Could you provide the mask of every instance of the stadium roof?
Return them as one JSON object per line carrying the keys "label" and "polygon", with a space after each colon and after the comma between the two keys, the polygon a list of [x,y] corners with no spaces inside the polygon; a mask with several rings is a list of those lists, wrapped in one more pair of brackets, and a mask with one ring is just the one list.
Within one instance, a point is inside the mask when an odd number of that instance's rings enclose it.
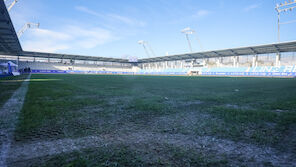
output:
{"label": "stadium roof", "polygon": [[140,58],[139,63],[153,62],[166,61],[172,61],[177,60],[192,59],[213,58],[220,57],[241,56],[253,55],[266,54],[272,53],[289,52],[296,52],[296,41],[291,41],[293,42],[286,42],[270,44],[261,45],[245,47],[236,48],[219,50],[201,52],[193,53],[182,54],[169,56],[157,57],[153,58],[141,59]]}
{"label": "stadium roof", "polygon": [[22,56],[27,57],[31,57],[48,58],[66,59],[81,60],[99,61],[110,62],[127,63],[129,62],[128,59],[109,58],[105,57],[87,56],[77,55],[63,54],[49,53],[35,52],[23,51],[21,55]]}
{"label": "stadium roof", "polygon": [[19,42],[18,38],[12,23],[5,4],[3,0],[1,0],[0,3],[0,54],[18,54],[23,51]]}
{"label": "stadium roof", "polygon": [[[158,57],[142,59],[138,59],[138,63],[158,62],[161,61],[169,61],[180,60],[191,59],[214,58],[219,57],[242,56],[254,55],[274,53],[291,52],[296,52],[296,41],[292,41],[290,42],[286,42],[270,44],[261,45],[245,47],[236,48],[219,50],[200,52],[183,54],[167,56]],[[90,56],[76,55],[66,54],[50,53],[36,52],[26,51],[22,51],[19,55],[26,57],[33,57],[48,58],[67,59],[84,60],[97,61],[112,62],[125,63],[129,63],[128,59],[111,58],[103,57]],[[13,54],[8,54],[11,55]]]}
{"label": "stadium roof", "polygon": [[[254,55],[274,53],[285,52],[296,52],[296,41],[291,42],[286,42],[270,44],[253,46],[236,48],[219,50],[201,52],[193,53],[182,54],[169,56],[155,57],[153,58],[139,59],[137,63],[159,62],[160,61],[169,61],[180,60],[191,59],[214,58],[219,57],[242,56]],[[61,54],[51,53],[33,52],[25,51],[20,55],[27,57],[31,57],[52,58],[65,59],[86,60],[97,61],[114,62],[127,63],[130,62],[126,59],[122,59],[102,57],[86,56],[79,55]]]}

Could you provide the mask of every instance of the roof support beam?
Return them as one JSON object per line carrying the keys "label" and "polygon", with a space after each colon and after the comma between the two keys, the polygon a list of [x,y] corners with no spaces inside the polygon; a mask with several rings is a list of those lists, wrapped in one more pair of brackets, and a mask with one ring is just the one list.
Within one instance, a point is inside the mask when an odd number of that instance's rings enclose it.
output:
{"label": "roof support beam", "polygon": [[225,57],[225,56],[215,51],[210,52],[213,53],[216,55],[218,56],[216,57]]}
{"label": "roof support beam", "polygon": [[0,24],[2,22],[8,24],[10,23],[10,21],[6,19],[0,19]]}
{"label": "roof support beam", "polygon": [[7,36],[9,37],[13,34],[9,33],[6,33],[0,32],[1,37],[2,36]]}
{"label": "roof support beam", "polygon": [[204,58],[211,58],[205,54],[201,53],[198,53]]}
{"label": "roof support beam", "polygon": [[259,53],[252,48],[251,46],[250,49],[253,53],[254,54],[258,55],[257,54]]}
{"label": "roof support beam", "polygon": [[275,45],[271,45],[277,50],[278,54],[280,51],[280,49]]}
{"label": "roof support beam", "polygon": [[12,29],[5,27],[0,27],[0,30],[4,30],[12,32],[14,32],[10,30]]}
{"label": "roof support beam", "polygon": [[240,55],[233,50],[234,49],[230,49],[230,51],[233,55],[234,56],[238,56]]}

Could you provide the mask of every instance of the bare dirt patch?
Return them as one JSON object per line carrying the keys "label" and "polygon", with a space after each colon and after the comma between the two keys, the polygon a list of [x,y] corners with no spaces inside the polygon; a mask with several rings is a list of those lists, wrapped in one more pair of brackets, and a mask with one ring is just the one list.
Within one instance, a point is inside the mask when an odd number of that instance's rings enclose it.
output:
{"label": "bare dirt patch", "polygon": [[204,102],[199,100],[194,100],[184,101],[172,100],[168,98],[166,100],[166,97],[164,103],[170,106],[170,107],[179,108],[187,107],[196,106],[203,104],[204,104]]}
{"label": "bare dirt patch", "polygon": [[87,148],[93,148],[113,144],[126,144],[136,150],[141,151],[141,147],[132,147],[139,144],[143,144],[151,148],[155,149],[157,145],[163,147],[167,144],[182,148],[188,148],[193,149],[199,152],[215,154],[216,157],[224,156],[228,157],[230,165],[262,166],[267,163],[276,166],[295,166],[296,162],[292,155],[287,153],[287,154],[277,152],[276,150],[268,147],[259,147],[254,145],[215,138],[210,136],[197,136],[177,134],[151,133],[152,132],[135,132],[137,133],[114,134],[99,136],[91,136],[75,139],[64,139],[53,141],[47,141],[14,145],[11,150],[9,159],[10,165],[20,162],[40,157],[57,155],[58,154],[71,152]]}
{"label": "bare dirt patch", "polygon": [[149,127],[146,127],[149,129],[154,131],[161,132],[176,133],[191,134],[195,133],[195,131],[204,126],[203,123],[216,120],[215,119],[215,118],[208,114],[202,113],[198,111],[183,110],[185,111],[183,112],[179,112],[175,114],[168,115],[156,118],[152,121]]}
{"label": "bare dirt patch", "polygon": [[296,160],[296,129],[295,131],[296,127],[296,124],[292,124],[294,125],[290,125],[287,130],[286,128],[285,134],[288,134],[286,135],[282,138],[281,137],[281,141],[277,148],[280,150],[291,153],[292,155],[293,153]]}
{"label": "bare dirt patch", "polygon": [[226,104],[224,105],[226,108],[235,109],[250,110],[252,110],[255,109],[250,106],[243,106],[232,104]]}
{"label": "bare dirt patch", "polygon": [[271,111],[277,113],[279,114],[289,112],[289,110],[285,110],[278,109]]}

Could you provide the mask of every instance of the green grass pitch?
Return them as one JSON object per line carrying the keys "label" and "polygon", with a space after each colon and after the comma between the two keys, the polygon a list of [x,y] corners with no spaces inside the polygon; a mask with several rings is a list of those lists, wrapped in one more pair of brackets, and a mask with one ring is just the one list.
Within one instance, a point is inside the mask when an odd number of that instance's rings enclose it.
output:
{"label": "green grass pitch", "polygon": [[[296,79],[264,78],[239,78],[151,76],[73,75],[41,75],[33,74],[31,79],[24,106],[21,112],[15,135],[15,142],[22,143],[45,141],[52,141],[60,139],[77,139],[89,136],[100,136],[110,140],[110,144],[91,148],[84,148],[80,150],[32,160],[30,165],[37,166],[131,166],[227,166],[234,164],[257,165],[261,163],[267,166],[270,162],[265,160],[253,162],[235,155],[223,154],[208,150],[202,146],[198,150],[194,145],[189,143],[189,139],[201,138],[205,139],[205,145],[213,140],[230,141],[236,143],[243,143],[262,148],[269,147],[281,153],[296,154],[295,130],[296,126]],[[179,136],[184,136],[184,142],[175,142]]]}

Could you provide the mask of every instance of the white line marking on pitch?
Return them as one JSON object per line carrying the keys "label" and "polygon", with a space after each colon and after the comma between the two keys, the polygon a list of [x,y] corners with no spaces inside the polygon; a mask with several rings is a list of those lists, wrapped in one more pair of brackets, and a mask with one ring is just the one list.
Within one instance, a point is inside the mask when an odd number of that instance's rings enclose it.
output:
{"label": "white line marking on pitch", "polygon": [[5,167],[7,166],[6,161],[11,144],[17,120],[18,120],[18,115],[22,108],[28,88],[28,86],[30,79],[31,75],[28,76],[28,77],[14,93],[11,97],[3,106],[0,111],[1,124],[0,127],[0,145],[1,143],[0,152],[0,167]]}

